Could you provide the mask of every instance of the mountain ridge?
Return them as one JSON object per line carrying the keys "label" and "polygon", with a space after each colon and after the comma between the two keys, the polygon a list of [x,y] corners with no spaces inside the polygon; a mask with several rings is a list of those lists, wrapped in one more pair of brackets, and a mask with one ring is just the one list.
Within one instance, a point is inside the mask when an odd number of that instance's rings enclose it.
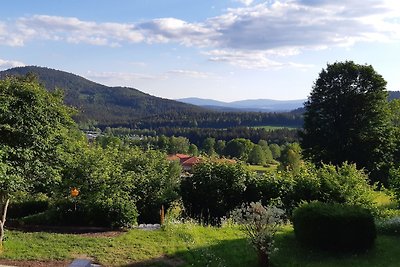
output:
{"label": "mountain ridge", "polygon": [[94,121],[103,124],[130,124],[136,119],[151,115],[164,114],[170,112],[186,113],[189,112],[202,112],[206,111],[204,108],[168,99],[160,98],[143,92],[135,88],[116,86],[118,87],[111,87],[94,82],[75,74],[45,67],[31,66],[13,68],[0,72],[0,79],[4,78],[11,75],[23,76],[32,73],[36,75],[39,81],[45,86],[47,90],[52,91],[58,88],[62,89],[65,93],[64,100],[65,103],[76,108],[80,111],[76,118],[77,122]]}
{"label": "mountain ridge", "polygon": [[200,106],[215,110],[234,109],[232,110],[243,111],[280,112],[290,111],[302,107],[306,99],[290,100],[284,100],[262,99],[250,99],[228,102],[221,101],[210,99],[206,99],[200,98],[193,97],[189,98],[175,99],[181,102]]}

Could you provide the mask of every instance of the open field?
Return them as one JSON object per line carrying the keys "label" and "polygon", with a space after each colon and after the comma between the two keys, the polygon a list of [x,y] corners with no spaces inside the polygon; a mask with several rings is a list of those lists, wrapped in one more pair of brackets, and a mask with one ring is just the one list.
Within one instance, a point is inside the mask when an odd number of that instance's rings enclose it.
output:
{"label": "open field", "polygon": [[267,130],[271,130],[286,129],[301,129],[297,127],[283,126],[274,126],[266,125],[264,126],[255,126],[250,128],[261,128]]}
{"label": "open field", "polygon": [[271,171],[276,169],[278,165],[270,165],[266,167],[267,166],[255,165],[248,165],[248,168],[252,171],[260,172],[264,172]]}

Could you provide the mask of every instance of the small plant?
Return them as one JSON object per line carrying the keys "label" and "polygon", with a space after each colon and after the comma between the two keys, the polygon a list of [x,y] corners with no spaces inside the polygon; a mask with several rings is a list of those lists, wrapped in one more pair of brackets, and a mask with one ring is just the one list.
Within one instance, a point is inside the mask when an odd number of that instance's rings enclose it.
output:
{"label": "small plant", "polygon": [[282,217],[284,215],[284,211],[274,206],[265,207],[259,202],[252,202],[248,205],[242,204],[241,208],[235,209],[231,214],[232,219],[237,223],[238,223],[242,231],[247,235],[252,246],[257,250],[259,263],[260,266],[270,266],[270,256],[276,249],[274,246],[274,238],[276,233],[279,229],[283,222]]}

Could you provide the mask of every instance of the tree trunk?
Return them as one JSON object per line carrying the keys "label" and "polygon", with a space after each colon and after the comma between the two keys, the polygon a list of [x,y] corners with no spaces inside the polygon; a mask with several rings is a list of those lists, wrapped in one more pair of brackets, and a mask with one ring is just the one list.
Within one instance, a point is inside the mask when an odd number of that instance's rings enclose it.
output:
{"label": "tree trunk", "polygon": [[269,259],[269,255],[263,251],[262,250],[258,250],[258,263],[259,267],[269,267],[270,265]]}
{"label": "tree trunk", "polygon": [[5,231],[4,232],[4,227],[6,220],[7,211],[10,199],[8,197],[4,205],[2,213],[2,217],[0,221],[0,251],[2,251],[3,247],[3,242]]}

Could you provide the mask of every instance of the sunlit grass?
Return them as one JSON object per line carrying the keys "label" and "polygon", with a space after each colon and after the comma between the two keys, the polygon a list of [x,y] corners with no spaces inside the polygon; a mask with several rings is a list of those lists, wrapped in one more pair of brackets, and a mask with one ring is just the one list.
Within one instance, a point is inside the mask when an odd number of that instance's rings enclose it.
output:
{"label": "sunlit grass", "polygon": [[[146,231],[134,229],[114,237],[106,237],[65,234],[43,233],[27,233],[16,231],[8,231],[4,251],[0,256],[0,258],[18,260],[71,260],[78,257],[88,257],[105,266],[227,266],[244,266],[253,267],[257,266],[257,257],[255,252],[246,240],[244,234],[234,227],[206,227],[189,223],[187,224],[170,225],[164,230]],[[279,249],[272,257],[273,266],[329,267],[338,266],[344,267],[357,266],[399,266],[400,258],[400,236],[379,235],[374,248],[365,253],[351,254],[341,254],[322,251],[305,247],[297,242],[292,228],[290,225],[283,228],[277,235],[276,245]]]}

